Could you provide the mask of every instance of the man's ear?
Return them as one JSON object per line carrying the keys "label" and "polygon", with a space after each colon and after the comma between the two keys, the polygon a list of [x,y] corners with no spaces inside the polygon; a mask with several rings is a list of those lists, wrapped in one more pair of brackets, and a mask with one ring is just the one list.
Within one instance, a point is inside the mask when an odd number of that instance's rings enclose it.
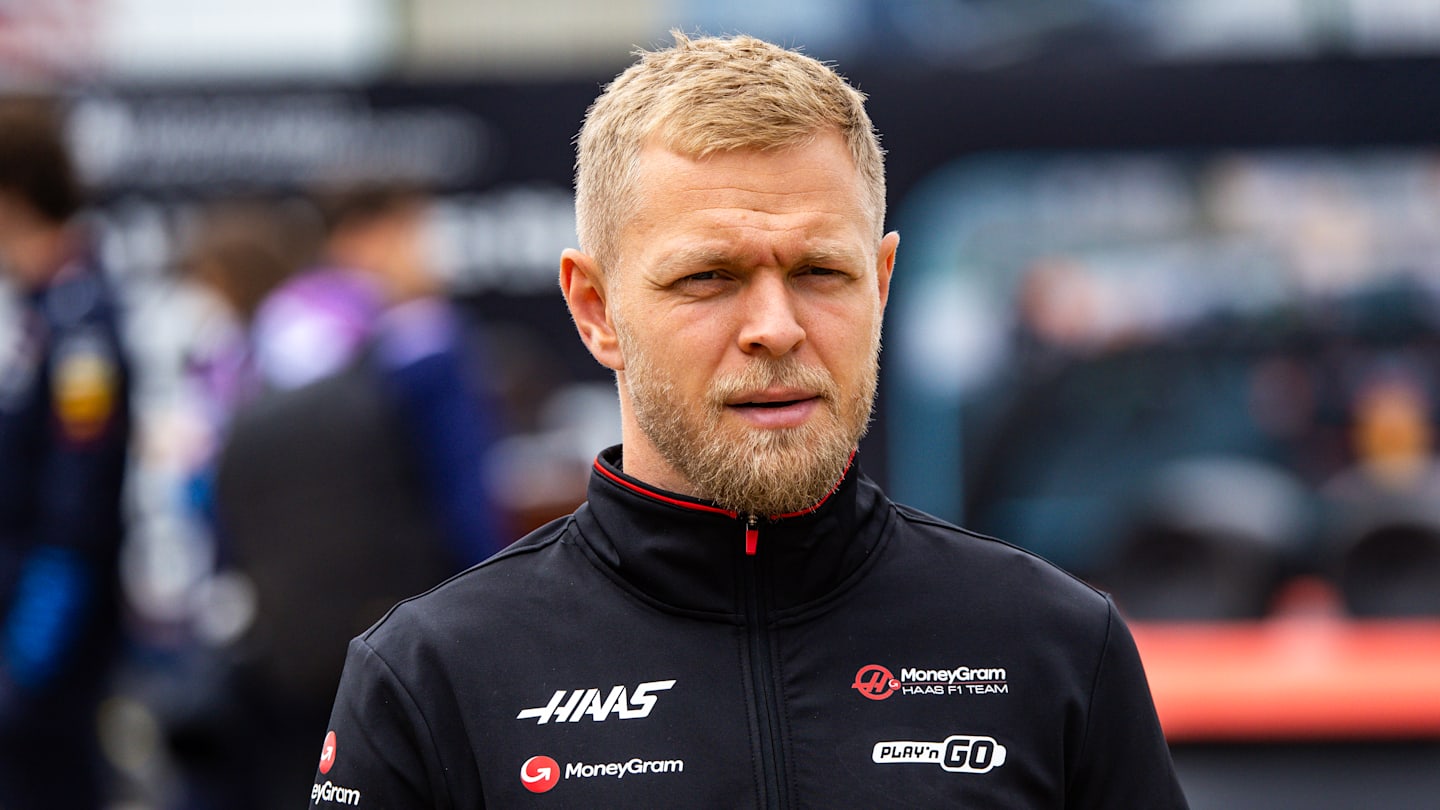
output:
{"label": "man's ear", "polygon": [[877,255],[877,275],[878,289],[881,308],[883,310],[888,300],[890,285],[900,238],[898,232],[891,231],[882,238]]}
{"label": "man's ear", "polygon": [[559,278],[561,289],[573,320],[583,342],[598,362],[612,370],[621,371],[624,366],[609,308],[610,301],[605,286],[605,279],[594,259],[589,255],[574,249],[567,249],[562,253]]}

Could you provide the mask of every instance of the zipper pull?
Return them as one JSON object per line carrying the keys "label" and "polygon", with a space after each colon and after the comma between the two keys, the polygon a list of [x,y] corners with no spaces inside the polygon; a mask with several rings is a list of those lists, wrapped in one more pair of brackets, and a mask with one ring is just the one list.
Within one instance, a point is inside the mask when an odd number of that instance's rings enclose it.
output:
{"label": "zipper pull", "polygon": [[745,552],[747,556],[756,556],[758,547],[758,517],[752,514],[747,517],[745,533]]}

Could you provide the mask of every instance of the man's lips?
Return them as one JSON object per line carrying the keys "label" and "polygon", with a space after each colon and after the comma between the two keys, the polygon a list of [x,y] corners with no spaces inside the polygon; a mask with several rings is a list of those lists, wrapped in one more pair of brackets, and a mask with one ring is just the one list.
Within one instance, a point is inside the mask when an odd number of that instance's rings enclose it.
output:
{"label": "man's lips", "polygon": [[790,406],[808,400],[787,400],[783,401],[745,402],[735,404],[731,407],[754,408],[778,408]]}
{"label": "man's lips", "polygon": [[745,395],[727,404],[727,409],[754,426],[773,429],[798,427],[806,423],[822,401],[819,395],[802,391],[785,391]]}
{"label": "man's lips", "polygon": [[818,399],[818,395],[813,392],[789,389],[784,390],[761,392],[742,395],[725,404],[729,407],[752,408],[780,408]]}

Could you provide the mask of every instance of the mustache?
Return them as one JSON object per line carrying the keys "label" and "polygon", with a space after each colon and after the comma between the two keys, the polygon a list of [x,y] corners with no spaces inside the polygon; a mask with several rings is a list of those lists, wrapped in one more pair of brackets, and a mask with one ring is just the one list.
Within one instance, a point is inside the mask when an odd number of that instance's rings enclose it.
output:
{"label": "mustache", "polygon": [[838,386],[833,377],[825,369],[802,364],[791,357],[781,358],[758,358],[750,362],[742,369],[713,377],[707,388],[707,400],[716,407],[723,407],[726,402],[746,394],[755,393],[771,388],[796,388],[814,392],[822,400],[834,402],[839,395]]}

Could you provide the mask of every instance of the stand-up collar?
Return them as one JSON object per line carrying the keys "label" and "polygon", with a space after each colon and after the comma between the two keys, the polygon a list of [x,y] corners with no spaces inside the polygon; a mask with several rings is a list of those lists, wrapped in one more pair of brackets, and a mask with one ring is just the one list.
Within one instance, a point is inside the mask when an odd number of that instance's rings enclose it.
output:
{"label": "stand-up collar", "polygon": [[[855,459],[830,494],[812,508],[790,515],[749,517],[691,497],[660,490],[623,473],[619,446],[604,450],[596,460],[589,485],[587,502],[575,515],[580,534],[601,564],[623,584],[673,609],[731,616],[742,613],[742,577],[757,577],[770,598],[767,607],[778,612],[803,608],[840,590],[878,547],[891,509],[880,490],[860,473]],[[753,554],[747,553],[747,529],[752,530]]]}

